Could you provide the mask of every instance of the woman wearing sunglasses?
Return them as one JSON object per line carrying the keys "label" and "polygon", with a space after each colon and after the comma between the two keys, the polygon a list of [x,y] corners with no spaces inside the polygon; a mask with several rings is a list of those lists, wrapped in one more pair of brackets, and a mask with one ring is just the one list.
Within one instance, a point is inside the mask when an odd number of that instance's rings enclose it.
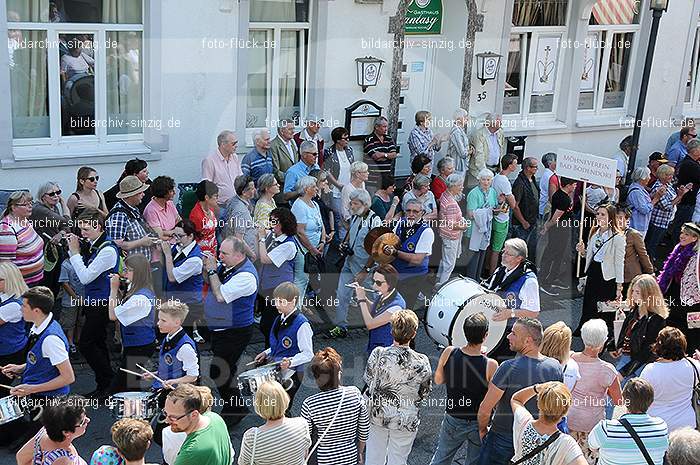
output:
{"label": "woman wearing sunglasses", "polygon": [[77,171],[77,180],[76,191],[70,195],[67,201],[67,205],[72,218],[76,218],[86,208],[90,207],[98,210],[106,216],[109,214],[103,193],[97,190],[97,185],[100,178],[92,167],[84,166]]}
{"label": "woman wearing sunglasses", "polygon": [[357,301],[359,305],[365,325],[369,331],[369,338],[367,348],[368,355],[377,347],[387,347],[393,345],[393,339],[391,333],[391,321],[393,314],[406,307],[405,300],[397,290],[398,273],[393,266],[386,264],[378,267],[374,272],[372,280],[374,295],[371,305],[367,297],[366,290],[357,283],[354,283]]}

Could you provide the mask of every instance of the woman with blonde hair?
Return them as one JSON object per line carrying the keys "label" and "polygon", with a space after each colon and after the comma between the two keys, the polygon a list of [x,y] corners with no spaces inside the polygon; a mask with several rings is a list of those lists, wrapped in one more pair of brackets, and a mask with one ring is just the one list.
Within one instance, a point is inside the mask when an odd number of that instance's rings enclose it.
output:
{"label": "woman with blonde hair", "polygon": [[[155,350],[156,336],[154,312],[156,302],[156,298],[153,287],[150,261],[142,254],[135,254],[127,257],[121,274],[111,274],[110,279],[110,294],[108,302],[108,311],[110,320],[118,321],[122,338],[122,354],[121,367],[133,371],[140,371],[136,364],[142,365],[148,361]],[[140,385],[140,380],[120,370],[113,380],[110,388],[111,392],[119,392],[125,387],[131,390],[138,389]]]}
{"label": "woman with blonde hair", "polygon": [[572,331],[563,321],[558,321],[545,329],[543,333],[543,337],[540,349],[540,354],[556,359],[561,364],[563,373],[563,382],[571,392],[580,377],[579,368],[577,362],[570,357],[571,353]]}
{"label": "woman with blonde hair", "polygon": [[[24,321],[21,308],[23,303],[22,296],[28,289],[19,269],[15,264],[9,261],[0,261],[0,367],[9,364],[21,364],[25,362],[24,351],[27,341]],[[0,373],[0,383],[8,385],[12,383],[12,379]]]}
{"label": "woman with blonde hair", "polygon": [[[596,210],[595,225],[592,227],[587,246],[581,241],[577,244],[576,249],[581,257],[585,257],[585,270],[586,281],[581,319],[577,328],[574,332],[574,336],[580,336],[580,330],[583,323],[598,316],[598,303],[616,300],[620,301],[623,297],[624,273],[624,261],[626,245],[626,239],[616,220],[616,208],[611,204],[599,206]],[[614,312],[600,315],[608,324],[609,334],[613,334],[613,326]]]}
{"label": "woman with blonde hair", "polygon": [[598,459],[598,451],[588,448],[588,435],[595,425],[601,420],[605,418],[605,409],[608,395],[617,406],[622,400],[620,383],[617,371],[611,363],[601,360],[599,356],[603,350],[608,339],[608,330],[606,322],[601,319],[594,319],[585,322],[581,330],[581,335],[584,345],[583,351],[575,353],[570,358],[578,363],[580,378],[571,391],[572,395],[572,405],[567,416],[567,420],[570,432],[581,448],[589,465],[594,465]]}
{"label": "woman with blonde hair", "polygon": [[[518,463],[524,462],[530,465],[588,465],[581,449],[572,437],[559,431],[557,425],[567,413],[572,403],[572,397],[567,387],[562,382],[548,382],[527,387],[516,392],[511,399],[511,407],[513,411],[513,434],[515,454],[513,458]],[[537,396],[537,406],[540,413],[536,421],[525,405],[533,396]]]}
{"label": "woman with blonde hair", "polygon": [[34,228],[30,218],[33,210],[32,195],[26,191],[19,190],[11,193],[8,200],[7,205],[0,219],[0,260],[9,260],[16,264],[20,270],[25,281],[30,286],[40,285],[44,276],[44,242]]}
{"label": "woman with blonde hair", "polygon": [[305,464],[308,451],[311,444],[310,429],[307,420],[303,418],[289,418],[285,416],[290,400],[284,388],[276,381],[267,381],[260,386],[255,394],[254,407],[256,414],[266,421],[262,426],[248,429],[243,435],[238,465],[300,465]]}
{"label": "woman with blonde hair", "polygon": [[84,166],[77,171],[77,179],[76,190],[68,198],[66,203],[72,218],[77,218],[85,208],[95,208],[107,216],[109,213],[103,193],[97,189],[99,178],[96,171],[92,167]]}
{"label": "woman with blonde hair", "polygon": [[658,284],[652,275],[643,274],[634,278],[630,284],[627,299],[630,305],[630,310],[626,315],[612,356],[618,359],[615,367],[623,377],[622,384],[623,389],[628,380],[639,375],[646,364],[654,361],[656,357],[652,350],[652,346],[656,340],[659,333],[665,326],[669,312]]}
{"label": "woman with blonde hair", "polygon": [[688,328],[688,317],[689,313],[697,312],[700,305],[700,250],[700,226],[696,223],[685,223],[681,229],[679,242],[668,257],[658,277],[658,282],[662,292],[669,302],[671,309],[668,324],[678,328],[685,334],[688,345],[687,350],[691,354],[700,347],[700,329]]}

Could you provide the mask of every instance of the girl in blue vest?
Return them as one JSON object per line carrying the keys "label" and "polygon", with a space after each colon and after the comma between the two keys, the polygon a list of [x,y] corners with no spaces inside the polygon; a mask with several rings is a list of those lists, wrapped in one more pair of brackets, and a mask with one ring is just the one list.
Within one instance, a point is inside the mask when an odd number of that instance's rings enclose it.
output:
{"label": "girl in blue vest", "polygon": [[[125,261],[122,275],[114,274],[110,276],[109,316],[110,320],[119,322],[122,339],[122,348],[121,367],[133,371],[140,371],[136,364],[144,365],[150,358],[155,350],[156,340],[154,317],[154,311],[156,300],[153,288],[150,261],[142,254],[129,255]],[[139,379],[120,370],[115,377],[110,387],[110,392],[119,392],[125,388],[136,389],[140,387]],[[120,286],[124,277],[127,286]]]}
{"label": "girl in blue vest", "polygon": [[293,384],[291,388],[287,390],[290,400],[288,411],[291,407],[295,395],[300,386],[303,379],[305,364],[311,361],[314,355],[312,339],[313,333],[310,323],[300,310],[298,288],[291,282],[284,282],[277,286],[273,293],[273,302],[279,313],[273,324],[270,334],[270,347],[256,356],[255,362],[260,365],[271,362],[279,362],[284,378],[289,374],[288,370],[293,370],[292,380]]}
{"label": "girl in blue vest", "polygon": [[3,375],[10,377],[21,376],[21,384],[14,387],[10,390],[10,394],[18,397],[31,396],[35,399],[39,398],[58,397],[66,395],[70,392],[69,385],[75,381],[74,373],[69,359],[67,339],[58,322],[53,319],[52,309],[54,304],[54,296],[49,288],[42,286],[38,286],[29,290],[23,294],[22,312],[24,320],[32,324],[29,335],[25,363],[21,365],[9,364],[0,367]]}
{"label": "girl in blue vest", "polygon": [[191,338],[194,324],[203,315],[203,296],[202,292],[204,282],[202,273],[203,267],[203,252],[196,242],[197,234],[195,224],[188,219],[184,219],[175,226],[172,236],[175,240],[175,245],[171,246],[168,242],[162,241],[161,245],[164,257],[165,269],[163,286],[165,299],[183,302],[188,306],[187,320],[180,323]]}
{"label": "girl in blue vest", "polygon": [[[24,350],[27,343],[27,338],[25,324],[22,314],[22,296],[28,289],[17,266],[12,261],[0,261],[0,365],[15,364],[23,363],[25,354]],[[0,384],[11,384],[11,378],[0,374]]]}
{"label": "girl in blue vest", "polygon": [[279,313],[273,304],[273,293],[277,286],[284,282],[294,282],[294,264],[297,252],[297,248],[295,244],[295,237],[297,230],[297,222],[295,217],[288,208],[276,208],[270,214],[271,231],[259,229],[259,240],[258,253],[262,266],[260,272],[260,291],[258,295],[258,307],[261,312],[260,329],[265,338],[265,347],[270,348],[270,331],[274,321]]}
{"label": "girl in blue vest", "polygon": [[371,304],[367,297],[365,289],[354,283],[356,295],[365,325],[369,331],[367,350],[368,356],[377,346],[386,347],[393,345],[393,339],[391,333],[391,321],[393,314],[406,307],[406,302],[396,288],[398,281],[398,272],[392,265],[386,264],[378,267],[373,273],[373,288],[376,294]]}

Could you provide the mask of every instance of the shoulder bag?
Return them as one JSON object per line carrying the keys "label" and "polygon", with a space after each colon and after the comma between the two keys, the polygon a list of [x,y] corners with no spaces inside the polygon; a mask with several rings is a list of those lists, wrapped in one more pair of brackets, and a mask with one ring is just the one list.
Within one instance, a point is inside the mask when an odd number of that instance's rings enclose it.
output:
{"label": "shoulder bag", "polygon": [[550,436],[546,441],[516,461],[511,459],[510,465],[517,465],[530,459],[534,457],[547,448],[555,441],[556,441],[562,433],[558,430]]}
{"label": "shoulder bag", "polygon": [[693,409],[695,413],[696,421],[696,428],[700,423],[700,375],[695,365],[692,360],[688,359],[689,363],[690,363],[693,370],[693,374],[694,380],[692,392],[691,402]]}
{"label": "shoulder bag", "polygon": [[630,435],[634,440],[637,446],[641,452],[648,464],[649,465],[655,465],[641,439],[628,420],[624,418],[620,418],[619,421],[625,428]]}

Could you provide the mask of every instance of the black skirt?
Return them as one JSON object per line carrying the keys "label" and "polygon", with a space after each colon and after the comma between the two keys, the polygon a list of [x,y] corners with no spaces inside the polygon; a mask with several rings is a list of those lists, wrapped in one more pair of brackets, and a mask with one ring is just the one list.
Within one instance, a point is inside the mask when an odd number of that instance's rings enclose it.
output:
{"label": "black skirt", "polygon": [[575,334],[580,335],[581,326],[587,321],[591,319],[600,318],[606,321],[609,331],[609,336],[613,336],[613,324],[615,312],[598,313],[597,303],[616,299],[617,288],[615,278],[607,281],[603,279],[601,263],[592,259],[586,274],[587,278],[585,288],[583,301],[582,316]]}

